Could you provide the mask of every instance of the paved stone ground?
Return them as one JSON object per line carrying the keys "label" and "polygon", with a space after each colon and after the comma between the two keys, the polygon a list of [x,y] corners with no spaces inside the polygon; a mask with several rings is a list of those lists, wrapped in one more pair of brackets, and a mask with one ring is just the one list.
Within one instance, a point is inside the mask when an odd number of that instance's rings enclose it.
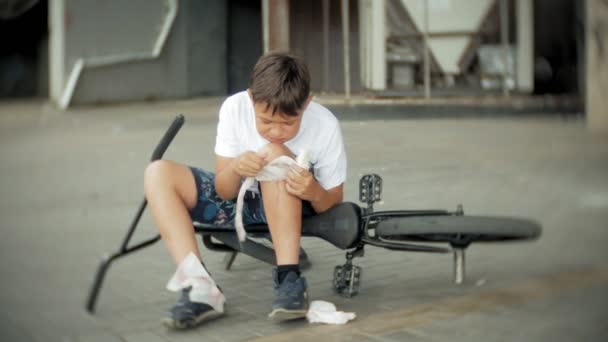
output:
{"label": "paved stone ground", "polygon": [[[110,269],[94,316],[84,312],[85,298],[101,255],[117,249],[142,197],[142,173],[154,146],[176,113],[184,113],[188,121],[167,153],[166,158],[210,168],[213,164],[213,147],[218,98],[188,101],[78,108],[62,114],[43,102],[12,102],[0,104],[0,242],[0,341],[210,341],[262,340],[425,341],[598,340],[606,336],[605,318],[608,314],[608,230],[608,138],[589,135],[581,118],[576,116],[525,115],[514,118],[496,117],[447,119],[408,119],[407,115],[340,117],[350,160],[346,198],[355,202],[359,175],[374,172],[384,177],[384,201],[377,209],[454,208],[462,202],[466,213],[532,217],[544,225],[542,239],[526,243],[473,245],[467,252],[468,281],[462,286],[452,286],[451,256],[394,252],[367,247],[366,256],[355,260],[363,269],[361,292],[355,299],[343,299],[330,290],[333,267],[344,262],[344,253],[317,239],[303,239],[313,265],[306,273],[312,298],[333,301],[341,310],[357,312],[358,319],[344,326],[311,325],[303,321],[275,325],[266,319],[272,294],[269,266],[245,256],[238,256],[231,272],[222,271],[223,254],[203,251],[214,276],[228,296],[228,316],[192,331],[180,333],[165,330],[158,321],[176,297],[163,288],[174,269],[161,243],[116,262]],[[135,242],[156,233],[147,214],[134,237]]]}

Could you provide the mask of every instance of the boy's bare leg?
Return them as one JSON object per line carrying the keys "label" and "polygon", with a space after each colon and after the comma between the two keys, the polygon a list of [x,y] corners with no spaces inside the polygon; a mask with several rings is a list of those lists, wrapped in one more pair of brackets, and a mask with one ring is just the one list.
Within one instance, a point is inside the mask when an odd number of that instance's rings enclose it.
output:
{"label": "boy's bare leg", "polygon": [[276,257],[277,265],[295,265],[299,264],[299,255],[301,232],[301,210],[302,203],[300,199],[288,193],[285,187],[284,181],[276,182],[261,182],[261,186],[264,209],[272,239]]}
{"label": "boy's bare leg", "polygon": [[[191,218],[188,210],[196,205],[197,197],[196,185],[193,174],[188,167],[171,161],[160,160],[152,163],[147,167],[144,177],[144,185],[146,197],[152,213],[153,218],[168,249],[174,261],[178,265],[192,251],[200,260],[200,254],[197,246]],[[162,319],[162,323],[172,329],[185,329],[193,327],[205,321],[221,316],[224,313],[216,311],[207,303],[192,302],[189,297],[191,288],[186,288],[181,290],[180,298]]]}
{"label": "boy's bare leg", "polygon": [[272,304],[272,309],[269,314],[269,318],[276,321],[281,321],[301,318],[305,316],[308,309],[308,296],[306,290],[307,286],[304,278],[297,273],[290,271],[281,271],[281,267],[298,267],[301,232],[301,199],[287,193],[284,180],[277,182],[262,182],[261,188],[264,207],[267,220],[271,234],[276,257],[277,267],[273,268],[273,278],[275,299]]}
{"label": "boy's bare leg", "polygon": [[[284,181],[277,181],[273,182],[261,182],[261,187],[264,210],[269,228],[271,234],[276,257],[277,265],[295,265],[299,264],[299,252],[301,233],[301,199],[288,193],[286,189]],[[271,143],[264,147],[263,151],[266,155],[267,160],[271,161],[283,155],[292,157],[293,153],[285,146],[281,144]]]}
{"label": "boy's bare leg", "polygon": [[[269,314],[270,319],[277,321],[296,319],[304,317],[308,309],[308,300],[306,280],[296,272],[285,270],[281,271],[281,267],[298,267],[302,221],[301,217],[302,209],[302,203],[301,199],[288,193],[286,189],[285,181],[276,181],[274,182],[261,182],[261,189],[264,208],[275,251],[277,267],[273,269],[273,278],[275,298],[272,304],[272,310]],[[286,155],[292,156],[288,149],[274,146],[272,153],[282,152]],[[271,154],[269,160],[273,159]]]}
{"label": "boy's bare leg", "polygon": [[188,167],[171,161],[159,160],[149,164],[145,171],[144,178],[144,190],[153,218],[168,249],[177,266],[191,251],[200,259],[200,253],[197,246],[192,221],[188,210],[196,205],[197,197],[197,191],[194,177]]}

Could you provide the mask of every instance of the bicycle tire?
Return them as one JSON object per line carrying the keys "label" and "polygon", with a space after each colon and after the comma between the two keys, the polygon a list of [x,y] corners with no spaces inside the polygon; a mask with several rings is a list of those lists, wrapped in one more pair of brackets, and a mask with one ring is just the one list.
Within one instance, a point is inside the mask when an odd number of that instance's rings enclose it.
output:
{"label": "bicycle tire", "polygon": [[482,242],[537,239],[540,235],[542,230],[541,225],[534,221],[520,218],[506,217],[455,215],[432,216],[391,217],[383,219],[378,222],[375,228],[376,235],[382,239],[433,242],[448,242],[454,245],[467,245],[472,242]]}

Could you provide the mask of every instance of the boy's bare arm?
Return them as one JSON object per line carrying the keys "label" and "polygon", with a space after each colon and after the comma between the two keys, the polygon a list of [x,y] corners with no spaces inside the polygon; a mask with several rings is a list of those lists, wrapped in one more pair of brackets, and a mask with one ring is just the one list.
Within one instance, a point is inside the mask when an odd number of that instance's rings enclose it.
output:
{"label": "boy's bare arm", "polygon": [[248,151],[235,158],[229,158],[216,155],[216,170],[215,185],[216,191],[219,197],[225,200],[233,199],[237,197],[241,182],[241,177],[254,177],[267,163],[263,155],[258,154],[254,152]]}
{"label": "boy's bare arm", "polygon": [[343,202],[343,184],[342,184],[334,188],[326,190],[320,187],[320,195],[316,201],[311,201],[311,204],[317,213],[321,213],[329,209],[339,203]]}
{"label": "boy's bare arm", "polygon": [[237,158],[229,158],[216,156],[216,166],[215,187],[217,195],[224,200],[229,200],[236,197],[239,189],[241,176],[235,172],[235,165],[237,162]]}
{"label": "boy's bare arm", "polygon": [[298,167],[291,170],[288,174],[286,181],[286,190],[293,195],[298,197],[303,200],[308,200],[311,204],[317,213],[321,213],[343,201],[343,184],[330,189],[326,190],[319,184],[308,170]]}
{"label": "boy's bare arm", "polygon": [[[244,153],[236,158],[231,158],[216,156],[216,170],[215,185],[216,191],[219,197],[225,200],[235,199],[241,186],[241,177],[255,177],[258,173],[267,163],[267,152],[260,154],[250,151]],[[323,212],[337,204],[343,201],[343,184],[328,190],[326,190],[317,182],[309,171],[299,167],[294,168],[296,169],[290,171],[285,182],[286,190],[293,195],[298,197],[303,200],[308,200],[311,204],[317,213]]]}

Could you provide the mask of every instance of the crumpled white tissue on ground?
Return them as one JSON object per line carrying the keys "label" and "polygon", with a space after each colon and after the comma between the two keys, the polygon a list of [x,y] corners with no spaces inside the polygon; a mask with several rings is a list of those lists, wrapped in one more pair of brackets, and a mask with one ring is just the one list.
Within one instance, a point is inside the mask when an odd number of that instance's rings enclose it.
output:
{"label": "crumpled white tissue on ground", "polygon": [[196,256],[191,251],[185,259],[180,263],[175,273],[169,281],[166,287],[168,290],[176,292],[188,287],[192,286],[189,297],[192,302],[205,303],[213,307],[215,311],[222,313],[224,312],[225,295],[219,289],[214,281]]}
{"label": "crumpled white tissue on ground", "polygon": [[302,150],[298,156],[298,160],[297,161],[287,156],[281,156],[273,160],[269,163],[258,173],[256,177],[249,177],[245,179],[240,188],[237,198],[237,205],[235,217],[235,225],[239,241],[245,241],[246,235],[242,219],[242,212],[244,201],[244,196],[247,190],[254,184],[255,180],[262,181],[276,181],[285,179],[289,170],[295,165],[305,168],[308,168],[309,160],[309,155],[306,150]]}
{"label": "crumpled white tissue on ground", "polygon": [[332,303],[320,300],[316,300],[311,302],[309,309],[306,316],[309,322],[312,323],[340,324],[344,324],[353,319],[356,318],[356,314],[351,312],[337,311],[336,306]]}

